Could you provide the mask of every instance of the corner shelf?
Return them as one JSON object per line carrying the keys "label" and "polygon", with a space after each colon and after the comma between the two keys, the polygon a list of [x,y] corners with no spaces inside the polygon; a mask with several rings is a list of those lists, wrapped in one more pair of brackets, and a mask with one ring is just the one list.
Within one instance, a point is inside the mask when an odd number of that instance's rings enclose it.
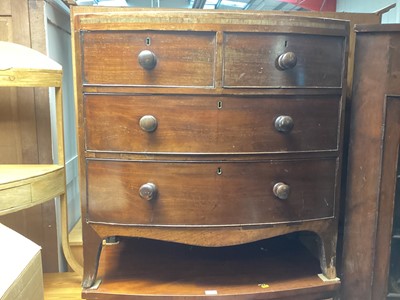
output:
{"label": "corner shelf", "polygon": [[0,165],[0,215],[11,213],[42,203],[65,193],[64,149],[63,138],[62,99],[61,89],[62,83],[62,66],[41,53],[27,47],[18,44],[7,42],[0,42],[0,55],[2,59],[0,63],[0,87],[55,87],[56,91],[56,107],[58,146],[57,150],[59,163],[51,165],[35,164],[37,165],[26,165],[4,164]]}
{"label": "corner shelf", "polygon": [[62,244],[65,257],[72,268],[79,274],[83,273],[82,266],[77,263],[70,251],[68,236],[68,223],[65,174],[64,142],[63,127],[62,82],[62,66],[45,55],[37,51],[19,44],[0,41],[0,87],[53,87],[55,91],[57,149],[56,150],[58,163],[50,164],[0,164],[0,216],[31,207],[60,196],[62,212]]}

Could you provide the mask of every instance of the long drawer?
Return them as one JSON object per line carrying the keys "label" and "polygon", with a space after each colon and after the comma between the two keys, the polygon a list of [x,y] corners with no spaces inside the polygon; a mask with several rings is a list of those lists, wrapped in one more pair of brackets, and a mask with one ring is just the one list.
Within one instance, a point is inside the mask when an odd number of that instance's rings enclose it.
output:
{"label": "long drawer", "polygon": [[82,79],[84,84],[126,85],[135,86],[167,86],[210,87],[214,86],[215,52],[215,33],[211,32],[202,33],[143,31],[95,31],[91,32],[81,31],[82,71]]}
{"label": "long drawer", "polygon": [[173,95],[165,96],[139,95],[135,96],[117,95],[98,95],[92,94],[84,96],[85,132],[86,149],[92,151],[141,152],[214,153],[257,152],[292,152],[330,150],[337,150],[340,104],[339,96],[306,96],[280,97],[276,96],[252,97],[218,97]]}
{"label": "long drawer", "polygon": [[286,87],[290,88],[299,87],[341,87],[344,67],[345,46],[343,37],[290,34],[256,33],[225,33],[224,39],[223,86],[229,88],[243,87],[250,88]]}
{"label": "long drawer", "polygon": [[139,225],[173,225],[177,226],[192,225],[210,226],[221,225],[271,224],[285,222],[294,222],[333,217],[334,213],[337,164],[336,158],[329,159],[247,162],[175,162],[87,160],[87,218],[91,222]]}

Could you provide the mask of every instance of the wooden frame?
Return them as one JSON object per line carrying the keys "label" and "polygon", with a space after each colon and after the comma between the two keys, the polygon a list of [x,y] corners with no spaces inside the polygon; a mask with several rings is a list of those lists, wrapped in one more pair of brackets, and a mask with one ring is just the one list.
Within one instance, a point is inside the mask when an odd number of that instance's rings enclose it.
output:
{"label": "wooden frame", "polygon": [[396,24],[387,24],[383,25],[360,25],[355,27],[356,35],[355,65],[351,119],[348,164],[347,192],[345,205],[346,213],[343,254],[343,271],[342,298],[347,299],[384,299],[387,295],[391,236],[392,230],[394,197],[396,185],[397,162],[399,153],[400,127],[399,97],[400,93],[397,76],[400,70],[399,47],[400,26]]}

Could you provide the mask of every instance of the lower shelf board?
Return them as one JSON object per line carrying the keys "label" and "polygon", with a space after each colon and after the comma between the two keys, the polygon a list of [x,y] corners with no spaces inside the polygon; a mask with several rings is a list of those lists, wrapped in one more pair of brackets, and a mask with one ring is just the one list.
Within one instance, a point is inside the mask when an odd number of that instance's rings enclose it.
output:
{"label": "lower shelf board", "polygon": [[279,237],[243,245],[218,248],[199,247],[138,238],[122,239],[115,245],[105,245],[100,258],[99,277],[101,282],[97,288],[83,290],[82,295],[83,299],[108,299],[117,300],[140,299],[197,299],[207,297],[207,299],[221,298],[226,299],[302,299],[312,300],[332,298],[336,296],[340,286],[340,280],[324,281],[318,276],[320,272],[319,261],[304,247],[295,238]]}
{"label": "lower shelf board", "polygon": [[22,210],[42,203],[65,193],[65,176],[63,165],[42,164],[32,165],[4,164],[0,164],[0,216],[8,214]]}

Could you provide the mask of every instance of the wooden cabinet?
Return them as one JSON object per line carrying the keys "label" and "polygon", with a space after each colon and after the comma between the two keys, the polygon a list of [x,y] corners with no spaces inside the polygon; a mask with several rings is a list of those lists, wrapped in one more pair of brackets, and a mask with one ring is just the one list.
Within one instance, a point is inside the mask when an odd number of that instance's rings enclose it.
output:
{"label": "wooden cabinet", "polygon": [[356,27],[355,67],[351,116],[351,122],[349,152],[348,181],[346,202],[346,214],[344,238],[343,277],[343,299],[369,299],[380,300],[386,298],[388,291],[388,282],[390,258],[390,249],[392,237],[393,212],[396,187],[400,130],[400,104],[399,100],[400,90],[399,80],[400,72],[400,25],[361,25]]}
{"label": "wooden cabinet", "polygon": [[[72,16],[78,118],[85,274],[83,280],[84,289],[95,283],[103,239],[112,236],[139,237],[201,247],[223,248],[229,246],[243,245],[294,232],[309,231],[314,232],[319,246],[320,267],[325,277],[336,280],[336,248],[342,155],[343,117],[345,96],[348,25],[347,21],[272,15],[262,13],[238,12],[177,11],[92,8],[77,7],[73,9]],[[221,296],[238,293],[243,300],[255,291],[228,289]],[[143,291],[134,289],[132,294],[142,295]]]}

